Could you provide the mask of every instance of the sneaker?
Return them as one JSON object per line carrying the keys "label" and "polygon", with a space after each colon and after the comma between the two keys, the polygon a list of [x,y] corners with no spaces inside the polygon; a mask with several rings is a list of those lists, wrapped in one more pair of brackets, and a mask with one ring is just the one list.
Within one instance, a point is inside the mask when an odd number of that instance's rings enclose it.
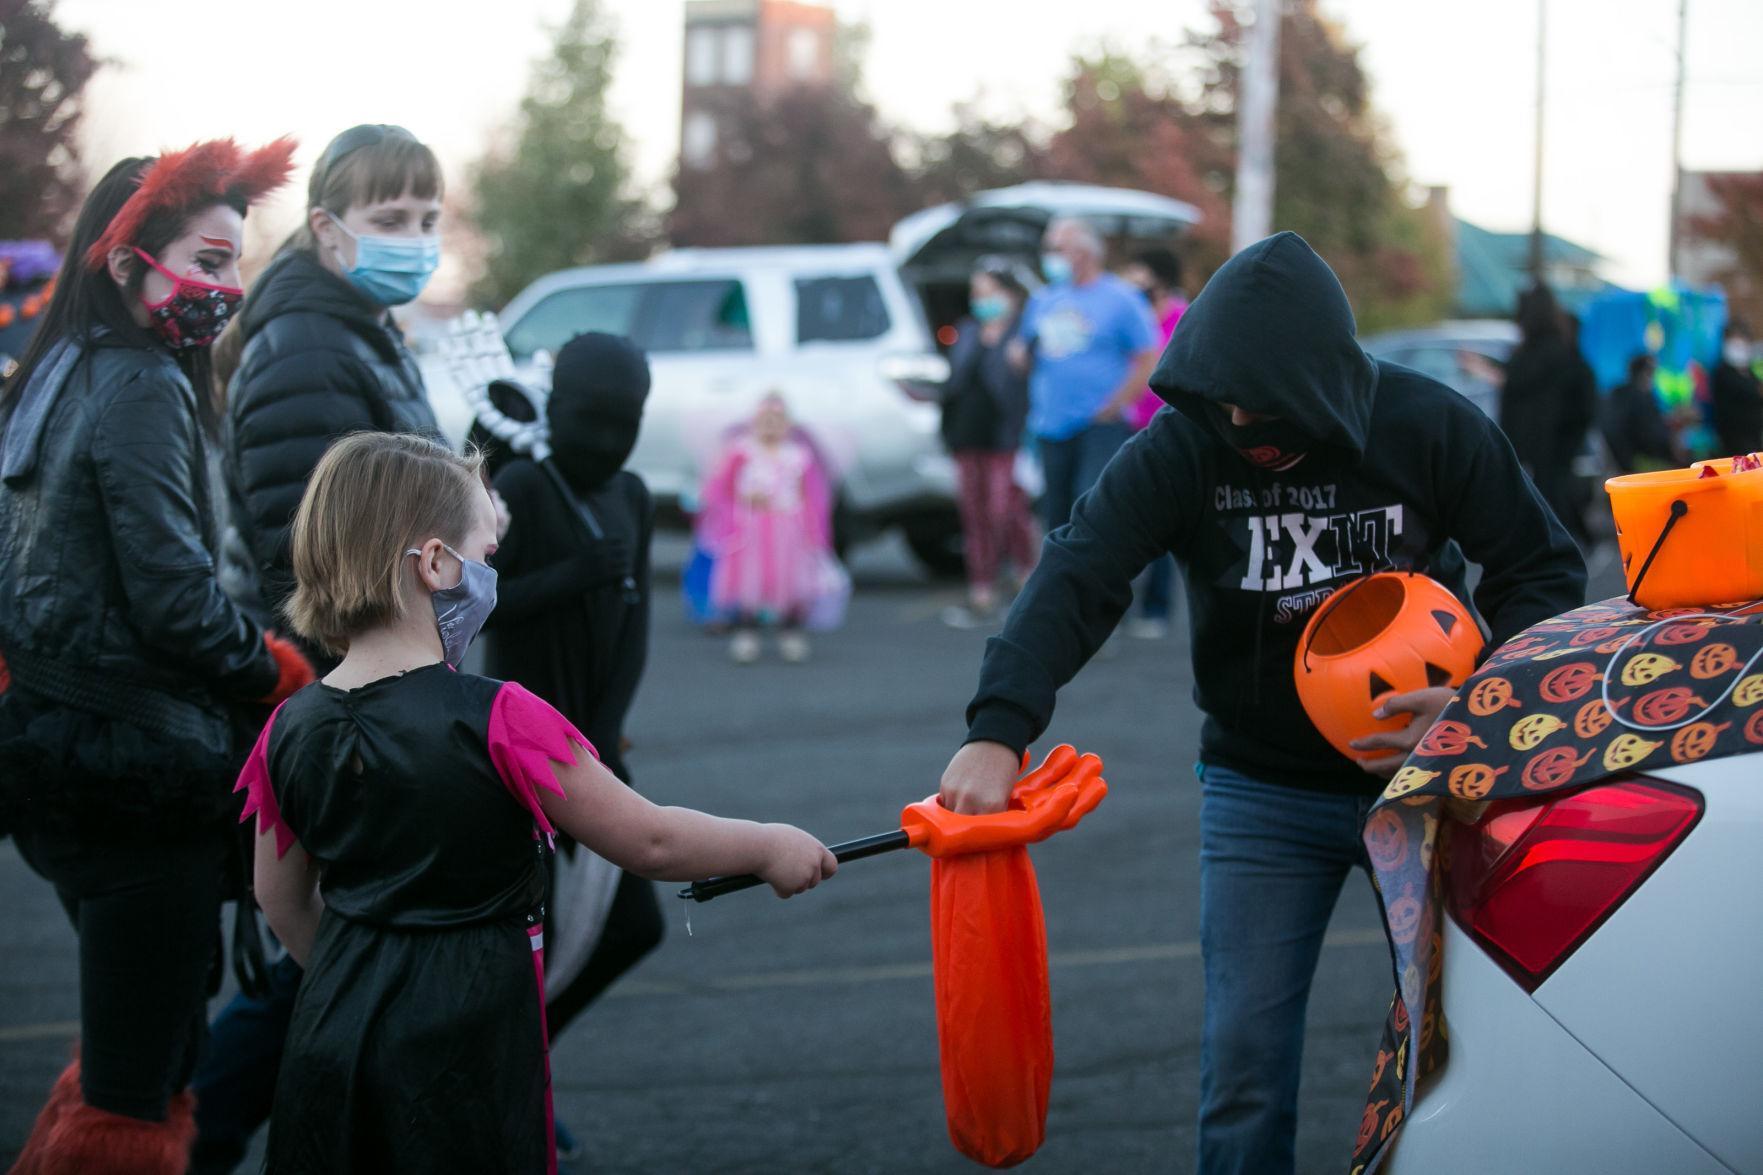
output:
{"label": "sneaker", "polygon": [[810,644],[806,635],[799,631],[790,631],[782,634],[778,641],[779,653],[783,660],[790,663],[801,663],[807,660],[810,654]]}
{"label": "sneaker", "polygon": [[1168,637],[1170,630],[1168,622],[1160,618],[1138,617],[1129,621],[1126,627],[1127,635],[1140,640],[1161,640]]}
{"label": "sneaker", "polygon": [[759,635],[751,630],[743,629],[735,634],[729,645],[729,656],[735,663],[744,665],[753,664],[759,659],[762,650]]}
{"label": "sneaker", "polygon": [[941,614],[942,622],[949,627],[959,629],[972,629],[985,627],[991,624],[993,617],[991,612],[977,609],[969,605],[954,605],[944,609]]}

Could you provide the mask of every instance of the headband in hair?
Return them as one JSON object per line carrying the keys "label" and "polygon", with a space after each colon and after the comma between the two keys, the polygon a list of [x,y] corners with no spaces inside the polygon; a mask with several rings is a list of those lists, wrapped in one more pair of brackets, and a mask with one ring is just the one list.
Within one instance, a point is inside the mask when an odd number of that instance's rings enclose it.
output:
{"label": "headband in hair", "polygon": [[112,248],[132,246],[146,222],[156,213],[190,211],[204,204],[233,200],[249,206],[286,183],[293,170],[292,157],[298,143],[291,137],[284,137],[249,153],[230,138],[201,142],[179,151],[166,153],[147,165],[137,187],[84,258],[88,270],[102,269]]}

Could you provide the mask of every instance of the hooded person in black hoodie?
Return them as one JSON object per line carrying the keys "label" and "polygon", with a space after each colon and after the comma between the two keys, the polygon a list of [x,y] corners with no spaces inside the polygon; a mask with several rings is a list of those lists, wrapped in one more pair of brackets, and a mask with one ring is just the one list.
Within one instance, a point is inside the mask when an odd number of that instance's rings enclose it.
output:
{"label": "hooded person in black hoodie", "polygon": [[[636,443],[651,376],[644,353],[626,339],[600,332],[577,335],[558,351],[546,408],[549,455],[538,461],[522,455],[502,462],[493,483],[507,501],[512,523],[492,559],[498,573],[498,604],[487,625],[486,673],[522,684],[556,708],[589,738],[606,768],[629,785],[633,777],[623,755],[623,726],[646,663],[650,612],[650,554],[654,509],[644,480],[623,467]],[[660,943],[665,927],[651,882],[622,872],[597,942],[578,970],[557,984],[548,966],[546,1022],[552,1039],[617,979]],[[559,836],[558,849],[573,856],[587,851]],[[566,1130],[559,1126],[560,1154],[576,1149]]]}
{"label": "hooded person in black hoodie", "polygon": [[1309,720],[1296,694],[1292,664],[1308,615],[1333,590],[1373,570],[1409,569],[1435,577],[1467,602],[1465,556],[1483,568],[1472,602],[1496,643],[1583,601],[1585,571],[1578,549],[1531,484],[1501,431],[1459,394],[1414,371],[1370,358],[1356,343],[1353,315],[1335,275],[1300,237],[1285,232],[1247,248],[1218,271],[1179,323],[1150,384],[1171,406],[1123,448],[1065,526],[1048,537],[1037,570],[986,651],[978,691],[967,710],[968,738],[942,777],[942,801],[959,812],[1002,810],[1025,748],[1047,730],[1056,694],[1103,644],[1130,604],[1132,579],[1164,551],[1174,554],[1188,582],[1196,702],[1206,716],[1201,743],[1201,931],[1206,981],[1198,1167],[1206,1173],[1291,1171],[1305,1006],[1328,919],[1349,869],[1368,865],[1360,837],[1368,807],[1452,695],[1447,687],[1392,697],[1385,709],[1414,714],[1405,732],[1362,740],[1363,767],[1334,751]]}

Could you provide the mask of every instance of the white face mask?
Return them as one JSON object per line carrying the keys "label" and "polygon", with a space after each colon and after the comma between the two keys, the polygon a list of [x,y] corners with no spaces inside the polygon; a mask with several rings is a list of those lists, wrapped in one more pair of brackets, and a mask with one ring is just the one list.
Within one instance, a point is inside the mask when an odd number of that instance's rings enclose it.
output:
{"label": "white face mask", "polygon": [[1747,342],[1735,339],[1727,341],[1724,345],[1723,354],[1726,362],[1736,367],[1743,368],[1749,366],[1751,359],[1751,348]]}

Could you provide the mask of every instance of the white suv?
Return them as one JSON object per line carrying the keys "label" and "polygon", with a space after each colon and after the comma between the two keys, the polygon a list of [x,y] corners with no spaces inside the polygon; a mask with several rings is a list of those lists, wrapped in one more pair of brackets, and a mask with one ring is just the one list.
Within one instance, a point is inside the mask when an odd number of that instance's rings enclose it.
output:
{"label": "white suv", "polygon": [[727,428],[749,416],[762,394],[778,390],[836,467],[839,535],[844,540],[898,525],[916,554],[936,570],[959,569],[959,551],[952,465],[940,444],[938,397],[948,366],[935,348],[915,294],[905,286],[888,248],[879,244],[674,250],[639,264],[596,266],[561,271],[538,279],[510,302],[499,318],[517,367],[529,373],[535,354],[555,351],[580,331],[603,331],[630,337],[650,358],[654,384],[631,466],[648,484],[662,509],[693,510],[701,474]]}

